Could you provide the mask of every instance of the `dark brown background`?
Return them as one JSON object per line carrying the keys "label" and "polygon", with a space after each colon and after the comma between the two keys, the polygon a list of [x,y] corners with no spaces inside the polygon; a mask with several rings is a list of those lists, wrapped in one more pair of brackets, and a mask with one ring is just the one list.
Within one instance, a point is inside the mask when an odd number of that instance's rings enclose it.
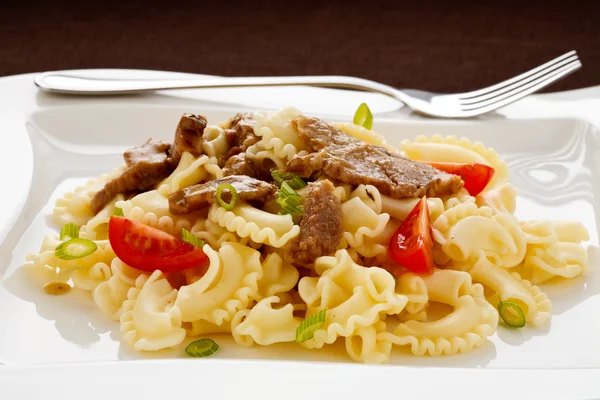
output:
{"label": "dark brown background", "polygon": [[571,89],[600,84],[600,1],[573,1],[491,2],[486,0],[453,2],[444,1],[344,2],[297,1],[286,3],[251,1],[190,2],[106,1],[48,2],[0,3],[0,76],[47,70],[78,68],[136,68],[181,71],[230,76],[271,75],[343,74],[365,77],[400,87],[409,87],[442,92],[451,92],[475,89],[515,75],[572,49],[577,49],[585,67],[552,87],[550,91]]}

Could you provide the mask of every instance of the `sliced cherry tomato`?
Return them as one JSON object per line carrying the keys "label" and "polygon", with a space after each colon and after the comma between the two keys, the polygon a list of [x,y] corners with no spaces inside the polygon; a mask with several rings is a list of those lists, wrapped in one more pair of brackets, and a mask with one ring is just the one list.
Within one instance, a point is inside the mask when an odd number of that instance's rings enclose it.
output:
{"label": "sliced cherry tomato", "polygon": [[168,272],[179,271],[199,266],[205,263],[208,259],[205,253],[200,249],[182,241],[176,237],[160,230],[120,216],[112,216],[109,223],[109,240],[112,248],[118,258],[131,267],[140,270],[150,272],[157,270]]}
{"label": "sliced cherry tomato", "polygon": [[485,189],[485,188],[494,175],[495,171],[493,168],[487,165],[478,163],[467,164],[440,162],[424,162],[433,167],[448,173],[460,176],[464,183],[464,188],[468,191],[471,196],[475,196]]}
{"label": "sliced cherry tomato", "polygon": [[[389,257],[396,263],[415,273],[424,274],[428,274],[432,273],[434,268],[432,254],[433,245],[432,232],[427,202],[426,197],[423,197],[408,215],[393,235],[390,241],[389,248]],[[390,270],[394,275],[399,276],[400,271]]]}

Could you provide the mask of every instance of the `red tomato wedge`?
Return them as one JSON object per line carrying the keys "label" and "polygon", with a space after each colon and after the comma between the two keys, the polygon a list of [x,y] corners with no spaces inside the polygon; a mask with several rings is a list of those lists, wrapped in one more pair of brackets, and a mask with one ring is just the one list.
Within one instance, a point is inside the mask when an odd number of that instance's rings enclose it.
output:
{"label": "red tomato wedge", "polygon": [[109,223],[109,240],[112,248],[118,258],[131,267],[142,271],[151,272],[158,270],[165,272],[179,271],[199,266],[209,259],[201,249],[182,241],[176,237],[160,230],[120,216],[112,216]]}
{"label": "red tomato wedge", "polygon": [[495,172],[493,168],[487,165],[478,163],[467,164],[439,162],[424,162],[433,167],[448,173],[460,176],[464,183],[464,188],[468,191],[471,196],[475,196],[482,192],[493,177]]}
{"label": "red tomato wedge", "polygon": [[[413,272],[421,274],[431,274],[434,268],[432,255],[433,243],[432,232],[427,201],[426,197],[423,197],[408,215],[393,235],[390,241],[389,248],[389,257],[396,263],[404,267]],[[389,271],[398,276],[398,271]]]}

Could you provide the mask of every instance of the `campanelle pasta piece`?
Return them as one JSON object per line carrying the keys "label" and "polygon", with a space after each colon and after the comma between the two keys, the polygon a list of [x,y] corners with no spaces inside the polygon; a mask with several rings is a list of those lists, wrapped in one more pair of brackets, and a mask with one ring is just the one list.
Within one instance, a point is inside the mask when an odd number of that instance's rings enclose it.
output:
{"label": "campanelle pasta piece", "polygon": [[93,297],[95,302],[102,311],[106,314],[108,318],[115,320],[119,320],[122,312],[122,308],[123,304],[127,298],[128,291],[135,286],[137,280],[145,281],[148,277],[140,271],[128,266],[118,258],[114,258],[111,264],[111,268],[112,276],[107,281],[102,283],[97,286],[93,293]]}
{"label": "campanelle pasta piece", "polygon": [[121,208],[125,217],[143,224],[157,228],[173,235],[179,236],[182,229],[191,230],[191,221],[197,219],[201,214],[201,212],[192,213],[185,216],[173,215],[169,212],[168,198],[157,190],[152,190],[137,195],[129,200],[117,202],[116,206]]}
{"label": "campanelle pasta piece", "polygon": [[[254,127],[254,131],[257,136],[261,137],[260,145],[266,150],[272,150],[277,157],[282,160],[288,161],[303,150],[309,150],[301,139],[291,125],[291,121],[296,118],[301,116],[302,114],[299,110],[292,107],[288,107],[274,114],[263,112],[254,112],[254,118],[256,122]],[[254,145],[247,150],[252,154],[258,154],[253,150]]]}
{"label": "campanelle pasta piece", "polygon": [[452,313],[436,321],[424,322],[413,320],[402,323],[392,333],[384,332],[378,334],[377,339],[383,341],[388,341],[398,346],[409,345],[413,354],[418,355],[428,354],[434,356],[455,354],[459,352],[467,352],[482,345],[487,339],[496,330],[498,322],[498,314],[494,307],[487,302],[483,296],[483,287],[477,284],[473,284],[468,273],[459,271],[443,270],[436,270],[432,275],[422,277],[427,287],[429,300],[451,305],[454,309]]}
{"label": "campanelle pasta piece", "polygon": [[90,240],[103,240],[108,239],[108,223],[115,210],[116,203],[124,201],[123,195],[119,194],[110,202],[97,214],[84,225],[80,228],[79,235],[82,238]]}
{"label": "campanelle pasta piece", "polygon": [[466,138],[458,138],[454,136],[450,136],[444,137],[440,135],[434,135],[430,138],[425,136],[418,136],[414,141],[406,140],[402,141],[401,147],[409,159],[417,161],[445,162],[466,163],[479,163],[488,165],[494,168],[495,172],[494,176],[487,186],[485,191],[489,190],[507,181],[508,179],[508,166],[493,149],[488,149],[480,142],[472,142]]}
{"label": "campanelle pasta piece", "polygon": [[203,240],[213,248],[220,248],[223,243],[228,242],[234,242],[246,245],[248,242],[248,238],[241,238],[234,233],[229,231],[208,219],[199,218],[195,224],[192,227],[190,231],[199,238]]}
{"label": "campanelle pasta piece", "polygon": [[421,276],[410,271],[399,276],[396,281],[395,292],[407,296],[407,303],[402,313],[398,315],[399,318],[420,319],[424,319],[426,315],[425,311],[429,301],[427,286]]}
{"label": "campanelle pasta piece", "polygon": [[516,266],[523,260],[526,250],[525,236],[515,218],[510,214],[506,213],[494,215],[493,210],[488,207],[478,207],[473,203],[464,203],[451,208],[443,213],[432,225],[433,235],[436,242],[441,244],[443,252],[454,261],[464,262],[479,251],[483,251],[487,257],[491,258],[495,264],[507,268]]}
{"label": "campanelle pasta piece", "polygon": [[283,292],[287,292],[294,288],[294,287],[298,281],[299,275],[298,270],[293,266],[284,262],[281,256],[275,253],[270,253],[265,259],[262,264],[263,266],[263,275],[258,284],[258,298],[262,299],[276,295]]}
{"label": "campanelle pasta piece", "polygon": [[455,267],[464,271],[468,271],[474,281],[482,284],[494,291],[502,301],[509,300],[518,304],[522,309],[526,316],[526,321],[535,326],[542,325],[551,320],[551,313],[552,305],[546,294],[541,291],[538,287],[531,284],[528,280],[522,279],[518,273],[511,273],[505,269],[497,266],[488,260],[482,250],[481,252],[468,262],[460,265],[457,263]]}
{"label": "campanelle pasta piece", "polygon": [[382,314],[398,314],[403,310],[408,300],[407,296],[395,293],[395,284],[394,279],[390,273],[378,267],[366,268],[354,262],[346,250],[338,250],[335,257],[329,256],[319,257],[315,262],[314,267],[319,277],[305,277],[300,280],[298,288],[301,297],[308,307],[307,315],[311,315],[322,309],[327,309],[326,319],[324,325],[316,331],[313,338],[301,344],[308,348],[320,348],[327,344],[332,344],[339,336],[348,337],[360,328],[370,326],[379,321]]}
{"label": "campanelle pasta piece", "polygon": [[338,122],[336,123],[332,123],[331,125],[358,139],[362,140],[373,145],[382,147],[389,151],[393,153],[397,153],[399,152],[397,148],[387,143],[384,137],[374,131],[358,125],[352,123],[342,122]]}
{"label": "campanelle pasta piece", "polygon": [[379,254],[383,254],[387,252],[387,244],[385,245],[375,243],[371,240],[383,232],[390,218],[389,214],[378,214],[374,211],[358,197],[354,197],[341,204],[343,216],[342,222],[344,231],[343,236],[343,240],[339,243],[339,248],[352,247],[360,254],[367,257],[373,257]]}
{"label": "campanelle pasta piece", "polygon": [[96,178],[88,180],[85,185],[77,187],[73,192],[69,192],[57,199],[53,211],[52,219],[54,223],[61,227],[69,223],[73,223],[78,226],[85,225],[94,215],[91,209],[91,201],[95,194],[104,187],[107,182],[121,175],[125,168],[123,167],[114,169],[108,173],[103,174]]}
{"label": "campanelle pasta piece", "polygon": [[161,271],[156,270],[147,280],[138,280],[135,287],[129,290],[127,299],[123,305],[123,312],[120,317],[121,329],[125,341],[139,351],[154,351],[178,345],[185,339],[186,331],[182,327],[181,313],[178,307],[173,305],[177,296],[177,290],[172,287]]}
{"label": "campanelle pasta piece", "polygon": [[346,350],[351,359],[358,362],[373,364],[378,364],[387,363],[392,349],[392,343],[387,340],[378,340],[378,334],[386,331],[386,323],[382,320],[373,325],[356,329],[351,335],[345,338],[345,344]]}
{"label": "campanelle pasta piece", "polygon": [[292,215],[277,215],[266,212],[246,204],[237,205],[233,210],[228,211],[218,205],[211,206],[208,217],[209,220],[244,238],[248,238],[257,243],[263,243],[278,248],[282,247],[299,234],[301,228],[293,223]]}
{"label": "campanelle pasta piece", "polygon": [[215,161],[226,155],[230,148],[225,131],[222,127],[215,125],[207,126],[204,131],[202,137],[202,148],[204,153],[209,157]]}
{"label": "campanelle pasta piece", "polygon": [[587,250],[579,242],[588,239],[588,232],[581,223],[571,222],[528,221],[519,223],[525,234],[527,243],[527,252],[522,267],[522,274],[534,284],[539,284],[555,277],[573,278],[584,273],[588,264]]}
{"label": "campanelle pasta piece", "polygon": [[258,283],[263,275],[263,268],[261,264],[259,252],[249,247],[236,243],[224,243],[218,252],[205,245],[202,250],[209,256],[210,264],[205,275],[192,284],[181,287],[175,303],[182,313],[182,320],[188,322],[203,320],[219,326],[231,320],[237,311],[247,308],[251,301],[258,297]]}
{"label": "campanelle pasta piece", "polygon": [[281,302],[279,296],[272,296],[263,299],[256,304],[252,309],[239,311],[236,315],[232,324],[232,334],[237,343],[246,347],[250,344],[255,343],[262,345],[268,345],[283,342],[293,342],[296,338],[296,330],[302,321],[302,319],[293,316],[294,308],[293,304],[287,304],[280,308],[274,308],[272,304]]}
{"label": "campanelle pasta piece", "polygon": [[206,155],[202,155],[196,158],[189,152],[184,152],[176,169],[163,181],[158,186],[158,192],[166,198],[172,193],[178,190],[201,182],[205,182],[210,180],[223,178],[223,171],[219,168],[217,159]]}
{"label": "campanelle pasta piece", "polygon": [[495,213],[514,213],[516,208],[516,202],[517,192],[516,188],[506,181],[505,183],[499,184],[493,188],[487,189],[481,193],[476,198],[477,206],[487,206],[493,209]]}
{"label": "campanelle pasta piece", "polygon": [[366,185],[362,184],[357,186],[355,190],[350,193],[350,198],[358,197],[364,204],[373,210],[376,214],[381,214],[382,210],[382,197],[379,191],[375,186],[371,185]]}

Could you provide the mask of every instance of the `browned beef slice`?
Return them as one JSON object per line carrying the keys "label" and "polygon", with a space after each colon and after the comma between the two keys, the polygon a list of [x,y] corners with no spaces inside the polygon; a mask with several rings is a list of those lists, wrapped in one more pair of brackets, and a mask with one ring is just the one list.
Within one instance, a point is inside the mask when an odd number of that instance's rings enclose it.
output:
{"label": "browned beef slice", "polygon": [[185,113],[181,118],[176,130],[174,141],[170,151],[170,155],[175,166],[179,164],[180,159],[183,152],[188,152],[195,156],[198,156],[202,154],[202,137],[207,124],[206,118],[200,115]]}
{"label": "browned beef slice", "polygon": [[162,141],[153,139],[152,138],[147,141],[143,145],[134,147],[125,151],[124,155],[124,159],[128,167],[130,167],[140,161],[151,159],[155,156],[161,158],[168,153],[171,146],[170,144]]}
{"label": "browned beef slice", "polygon": [[304,264],[314,262],[318,257],[331,254],[335,251],[343,233],[341,202],[334,194],[334,185],[328,180],[323,180],[309,184],[306,200],[304,204],[304,212],[300,224],[300,233],[297,239],[291,244],[290,253],[295,260]]}
{"label": "browned beef slice", "polygon": [[355,138],[336,128],[316,118],[300,117],[293,120],[293,125],[302,139],[315,151],[305,156],[295,156],[287,165],[286,169],[303,177],[308,177],[317,171],[329,178],[342,182],[355,185],[362,184],[372,184],[383,194],[396,198],[419,197],[426,195],[431,197],[455,193],[462,187],[462,181],[459,176],[448,174],[425,164],[413,161]]}
{"label": "browned beef slice", "polygon": [[136,190],[147,190],[167,177],[173,171],[173,164],[167,154],[170,146],[166,143],[158,141],[150,138],[144,145],[128,150],[124,156],[128,166],[122,175],[108,182],[101,190],[96,193],[91,202],[92,211],[96,214],[101,210],[119,193],[124,193]]}
{"label": "browned beef slice", "polygon": [[247,158],[245,153],[240,153],[229,158],[225,164],[223,171],[224,176],[239,175],[244,175],[255,178],[258,178],[258,174],[252,163]]}
{"label": "browned beef slice", "polygon": [[238,197],[237,201],[257,201],[264,202],[275,196],[277,189],[275,185],[243,175],[233,175],[219,179],[200,184],[193,185],[179,190],[170,195],[169,200],[169,208],[172,213],[177,214],[186,214],[203,208],[211,204],[217,203],[216,196],[217,189],[220,184],[225,183],[232,185],[235,189]]}
{"label": "browned beef slice", "polygon": [[246,151],[246,149],[259,141],[260,137],[256,136],[254,132],[255,121],[251,113],[239,113],[230,121],[229,128],[225,129],[226,136],[230,149],[226,155],[220,160],[220,166],[224,165],[230,157]]}

